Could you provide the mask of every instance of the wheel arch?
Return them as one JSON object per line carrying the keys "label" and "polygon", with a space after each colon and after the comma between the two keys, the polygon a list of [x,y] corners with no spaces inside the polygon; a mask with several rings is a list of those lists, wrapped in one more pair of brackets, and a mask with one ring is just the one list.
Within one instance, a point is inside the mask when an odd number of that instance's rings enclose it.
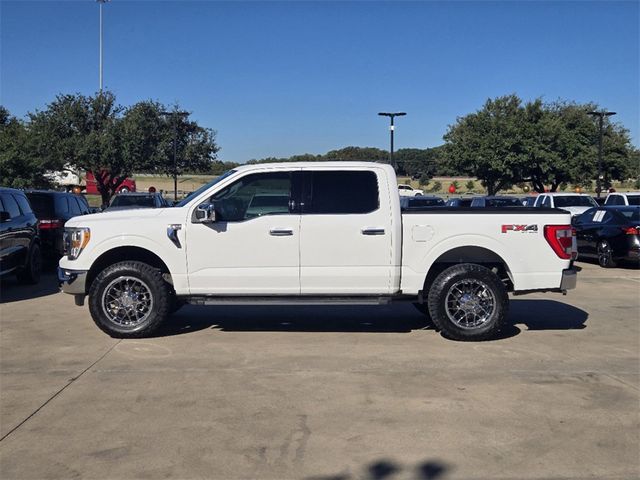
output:
{"label": "wheel arch", "polygon": [[171,272],[165,262],[155,253],[145,248],[136,246],[123,246],[110,249],[102,253],[92,264],[87,275],[86,290],[89,291],[92,283],[102,270],[112,264],[124,261],[140,261],[160,270],[163,276],[168,283],[173,284]]}
{"label": "wheel arch", "polygon": [[487,248],[478,246],[459,246],[451,249],[443,253],[431,264],[424,281],[424,293],[428,292],[435,278],[444,270],[454,265],[465,263],[481,265],[494,271],[505,284],[508,291],[514,291],[514,281],[512,273],[508,266],[507,262],[499,255],[493,251]]}

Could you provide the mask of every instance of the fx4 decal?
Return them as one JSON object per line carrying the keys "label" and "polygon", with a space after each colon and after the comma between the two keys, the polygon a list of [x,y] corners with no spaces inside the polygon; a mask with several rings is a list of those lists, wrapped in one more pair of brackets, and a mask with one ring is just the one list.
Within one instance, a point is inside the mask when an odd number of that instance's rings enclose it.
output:
{"label": "fx4 decal", "polygon": [[501,229],[502,233],[507,233],[511,231],[517,232],[530,233],[537,233],[538,229],[538,224],[526,225],[522,225],[502,225]]}

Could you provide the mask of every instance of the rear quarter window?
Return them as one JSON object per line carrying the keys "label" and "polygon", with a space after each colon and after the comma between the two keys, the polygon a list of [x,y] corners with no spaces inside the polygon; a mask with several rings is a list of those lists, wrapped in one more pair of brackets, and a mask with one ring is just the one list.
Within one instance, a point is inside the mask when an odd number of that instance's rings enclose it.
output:
{"label": "rear quarter window", "polygon": [[13,196],[16,201],[17,202],[22,213],[26,215],[32,214],[32,209],[30,204],[26,197],[22,194],[14,194]]}

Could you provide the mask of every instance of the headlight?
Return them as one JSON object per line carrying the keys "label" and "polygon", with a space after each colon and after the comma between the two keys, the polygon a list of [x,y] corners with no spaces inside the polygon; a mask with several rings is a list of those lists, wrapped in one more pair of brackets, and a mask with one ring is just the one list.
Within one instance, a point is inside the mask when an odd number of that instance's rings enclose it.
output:
{"label": "headlight", "polygon": [[90,240],[90,229],[86,227],[82,227],[78,228],[65,228],[63,239],[64,243],[64,254],[67,255],[69,260],[73,260],[77,259]]}

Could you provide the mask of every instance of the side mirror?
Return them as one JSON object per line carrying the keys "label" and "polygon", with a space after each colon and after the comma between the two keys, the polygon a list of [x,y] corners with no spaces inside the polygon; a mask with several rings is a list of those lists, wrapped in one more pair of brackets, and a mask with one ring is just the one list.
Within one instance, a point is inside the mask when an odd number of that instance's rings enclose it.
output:
{"label": "side mirror", "polygon": [[11,218],[10,214],[8,212],[4,211],[0,211],[0,223],[3,223],[10,220]]}
{"label": "side mirror", "polygon": [[194,213],[193,219],[193,223],[201,223],[203,224],[214,223],[216,220],[215,204],[208,202],[199,205],[196,209]]}

